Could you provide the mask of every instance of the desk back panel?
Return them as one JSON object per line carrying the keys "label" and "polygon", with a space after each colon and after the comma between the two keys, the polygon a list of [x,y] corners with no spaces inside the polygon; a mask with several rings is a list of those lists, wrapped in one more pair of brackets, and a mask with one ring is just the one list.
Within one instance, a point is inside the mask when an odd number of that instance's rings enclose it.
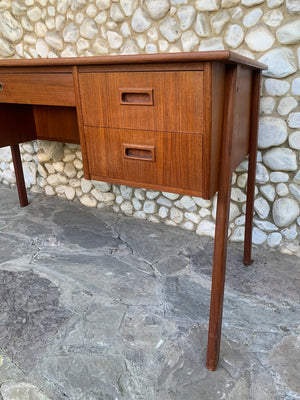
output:
{"label": "desk back panel", "polygon": [[68,143],[80,143],[76,109],[75,107],[51,106],[33,106],[34,116],[38,140],[39,139],[57,141]]}
{"label": "desk back panel", "polygon": [[16,104],[0,104],[0,147],[3,147],[20,143],[33,140],[37,138],[34,118],[32,106],[28,105]]}

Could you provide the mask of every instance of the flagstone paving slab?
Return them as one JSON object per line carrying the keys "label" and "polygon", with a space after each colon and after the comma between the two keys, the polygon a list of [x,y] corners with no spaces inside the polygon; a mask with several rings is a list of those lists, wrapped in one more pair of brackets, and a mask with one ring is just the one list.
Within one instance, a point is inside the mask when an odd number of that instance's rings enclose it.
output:
{"label": "flagstone paving slab", "polygon": [[264,247],[256,247],[253,252],[254,264],[247,268],[242,265],[242,245],[229,243],[228,254],[222,340],[219,366],[215,372],[208,371],[205,367],[213,245],[212,239],[198,236],[192,232],[173,227],[151,223],[114,213],[108,209],[88,209],[77,203],[40,195],[30,196],[30,206],[20,209],[15,191],[1,184],[0,191],[0,392],[4,400],[244,400],[300,400],[300,317],[300,270],[298,258],[278,253]]}

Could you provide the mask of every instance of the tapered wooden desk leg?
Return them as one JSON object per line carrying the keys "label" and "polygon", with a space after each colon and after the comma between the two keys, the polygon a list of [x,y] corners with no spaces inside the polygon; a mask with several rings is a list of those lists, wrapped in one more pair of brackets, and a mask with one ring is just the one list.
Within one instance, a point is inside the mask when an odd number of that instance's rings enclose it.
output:
{"label": "tapered wooden desk leg", "polygon": [[255,185],[257,150],[258,129],[259,115],[259,103],[260,91],[261,71],[253,70],[252,75],[253,79],[252,84],[251,121],[250,133],[249,154],[248,176],[247,191],[246,216],[245,229],[244,254],[244,263],[247,267],[252,264],[251,254],[252,238],[252,233],[253,213],[254,207]]}
{"label": "tapered wooden desk leg", "polygon": [[24,178],[22,165],[19,147],[18,143],[17,145],[14,145],[10,146],[11,148],[12,155],[15,173],[18,192],[20,205],[22,207],[24,207],[28,205],[28,201],[25,183]]}
{"label": "tapered wooden desk leg", "polygon": [[228,65],[227,69],[225,95],[226,105],[224,112],[222,148],[220,171],[216,222],[216,226],[212,280],[209,328],[208,338],[207,359],[207,369],[211,370],[215,370],[218,362],[219,356],[221,333],[223,305],[225,277],[229,215],[231,187],[231,163],[232,141],[236,92],[238,67],[233,65]]}

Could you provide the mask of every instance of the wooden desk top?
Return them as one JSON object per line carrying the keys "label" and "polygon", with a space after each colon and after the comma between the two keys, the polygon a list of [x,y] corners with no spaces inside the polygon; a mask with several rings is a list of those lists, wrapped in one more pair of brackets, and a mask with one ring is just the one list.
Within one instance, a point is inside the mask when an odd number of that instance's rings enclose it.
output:
{"label": "wooden desk top", "polygon": [[221,51],[210,51],[183,53],[170,53],[148,54],[126,55],[99,56],[93,57],[82,57],[34,59],[6,59],[0,60],[0,67],[21,67],[30,66],[34,67],[51,66],[66,66],[110,64],[134,64],[157,63],[191,63],[196,62],[219,61],[219,62],[241,64],[249,68],[262,70],[267,69],[266,65],[228,50],[223,50]]}

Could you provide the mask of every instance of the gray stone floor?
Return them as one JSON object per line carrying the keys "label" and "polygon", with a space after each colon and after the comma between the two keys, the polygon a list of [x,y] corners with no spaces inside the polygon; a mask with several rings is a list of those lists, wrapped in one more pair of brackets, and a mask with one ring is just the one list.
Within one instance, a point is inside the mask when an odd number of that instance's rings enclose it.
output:
{"label": "gray stone floor", "polygon": [[195,233],[118,215],[107,209],[96,210],[63,200],[38,196],[30,197],[30,206],[19,209],[16,191],[0,185],[0,377],[1,393],[4,400],[207,400],[243,400],[250,399],[259,400],[300,399],[300,263],[298,258],[280,254],[264,248],[254,249],[255,264],[247,269],[242,265],[242,247],[230,244],[229,249],[221,352],[219,366],[215,372],[206,371],[205,365],[213,242],[208,238],[199,238]]}

